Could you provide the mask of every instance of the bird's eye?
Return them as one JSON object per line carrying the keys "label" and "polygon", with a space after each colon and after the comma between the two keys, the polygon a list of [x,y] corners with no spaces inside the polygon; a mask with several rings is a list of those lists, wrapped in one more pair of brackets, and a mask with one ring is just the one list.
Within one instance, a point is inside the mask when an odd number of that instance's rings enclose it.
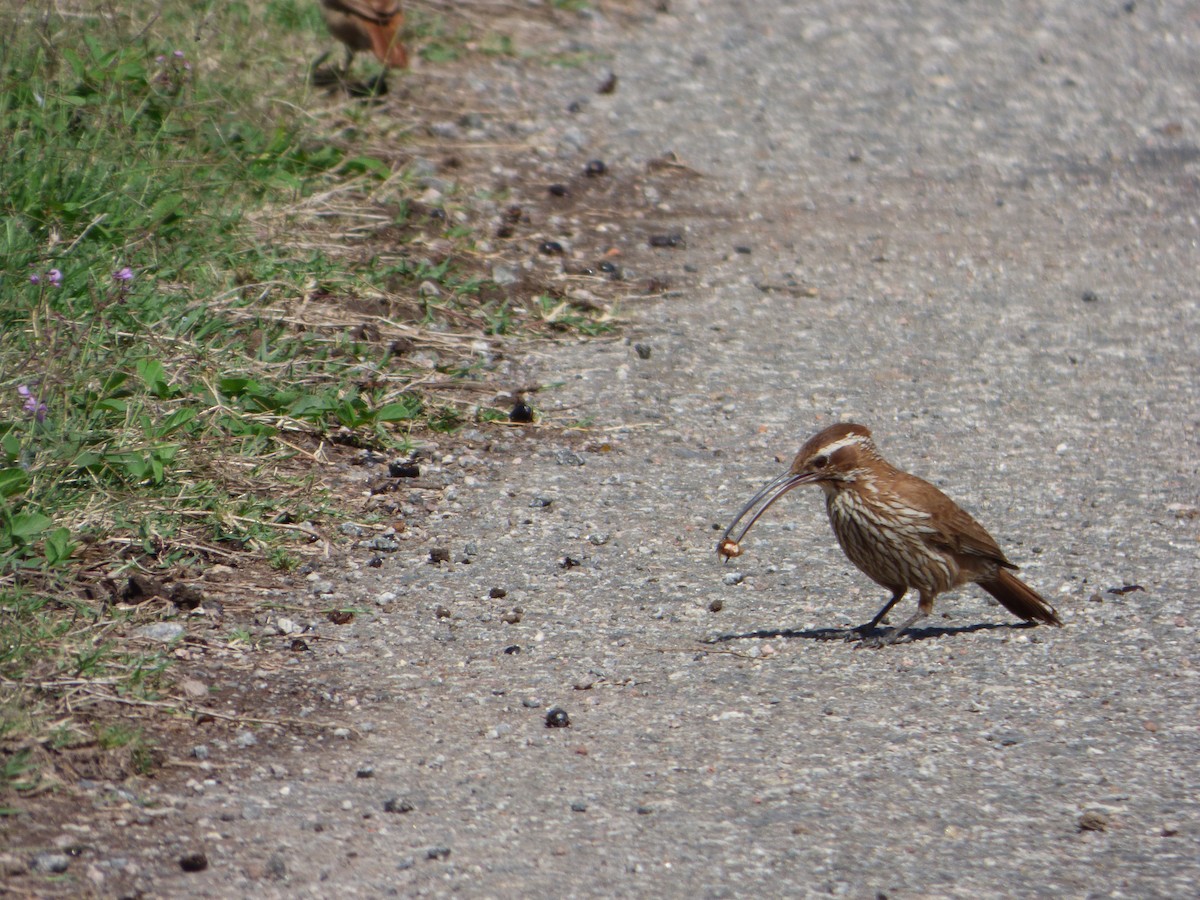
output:
{"label": "bird's eye", "polygon": [[814,468],[824,468],[828,463],[828,456],[823,454],[817,456],[812,459],[811,464]]}

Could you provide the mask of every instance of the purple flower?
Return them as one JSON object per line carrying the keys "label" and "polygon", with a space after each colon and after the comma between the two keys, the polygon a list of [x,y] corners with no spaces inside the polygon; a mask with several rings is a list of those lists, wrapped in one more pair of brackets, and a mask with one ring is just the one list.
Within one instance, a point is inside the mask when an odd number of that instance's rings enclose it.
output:
{"label": "purple flower", "polygon": [[185,54],[182,50],[175,50],[173,54],[176,58],[180,59],[184,58]]}
{"label": "purple flower", "polygon": [[113,278],[118,282],[127,283],[133,280],[134,276],[133,270],[129,266],[125,266],[113,274]]}
{"label": "purple flower", "polygon": [[51,285],[55,287],[60,286],[62,279],[62,272],[56,268],[50,270],[47,274],[47,278]]}
{"label": "purple flower", "polygon": [[22,384],[17,387],[18,394],[23,400],[23,410],[34,418],[39,423],[44,421],[48,410],[47,406],[36,397],[32,393],[27,385]]}
{"label": "purple flower", "polygon": [[41,277],[36,273],[34,273],[29,276],[29,280],[31,284],[36,285],[40,283]]}

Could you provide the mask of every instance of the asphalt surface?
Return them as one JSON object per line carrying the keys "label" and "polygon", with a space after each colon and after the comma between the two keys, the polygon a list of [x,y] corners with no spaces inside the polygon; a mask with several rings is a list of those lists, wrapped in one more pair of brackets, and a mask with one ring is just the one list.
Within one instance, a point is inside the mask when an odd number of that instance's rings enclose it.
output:
{"label": "asphalt surface", "polygon": [[[576,153],[633,169],[669,150],[702,175],[641,198],[648,216],[674,217],[686,245],[655,252],[680,291],[654,304],[632,304],[632,340],[558,345],[519,365],[552,388],[536,398],[545,428],[467,435],[472,445],[428,466],[451,481],[433,527],[408,539],[383,567],[337,576],[337,595],[380,610],[355,622],[316,685],[353,732],[349,737],[264,737],[279,765],[230,781],[211,771],[164,829],[164,858],[203,845],[209,869],[160,877],[154,890],[176,896],[513,896],[1194,897],[1200,877],[1200,705],[1197,701],[1198,445],[1197,217],[1200,206],[1200,10],[1194,3],[808,3],[677,0],[634,27],[598,17],[582,40],[611,51],[620,86],[569,123],[587,137]],[[887,598],[836,549],[818,490],[794,492],[755,527],[740,558],[722,566],[713,549],[724,524],[813,432],[841,419],[867,424],[890,460],[932,481],[972,512],[1058,610],[1065,628],[1024,628],[974,587],[945,595],[911,641],[875,652],[836,639]],[[570,727],[546,727],[549,707],[565,709]],[[450,564],[427,563],[432,547],[449,548]]]}

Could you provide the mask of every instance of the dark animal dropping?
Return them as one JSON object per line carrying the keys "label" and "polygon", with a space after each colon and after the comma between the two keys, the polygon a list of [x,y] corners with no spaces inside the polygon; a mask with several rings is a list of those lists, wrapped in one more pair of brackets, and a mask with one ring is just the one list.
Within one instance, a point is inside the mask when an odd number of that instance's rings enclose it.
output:
{"label": "dark animal dropping", "polygon": [[683,236],[677,232],[651,235],[648,240],[650,247],[667,248],[674,248],[683,245]]}
{"label": "dark animal dropping", "polygon": [[420,476],[420,470],[418,465],[409,461],[394,461],[389,464],[389,476],[393,478],[415,478]]}
{"label": "dark animal dropping", "polygon": [[185,872],[193,873],[203,871],[208,868],[208,861],[206,855],[201,852],[192,852],[184,855],[180,858],[179,863],[181,869]]}

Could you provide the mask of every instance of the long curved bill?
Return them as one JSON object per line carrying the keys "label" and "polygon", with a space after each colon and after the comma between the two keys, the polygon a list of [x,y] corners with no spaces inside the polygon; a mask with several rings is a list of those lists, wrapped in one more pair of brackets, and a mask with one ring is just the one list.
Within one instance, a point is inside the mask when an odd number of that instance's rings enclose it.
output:
{"label": "long curved bill", "polygon": [[[725,560],[742,555],[740,544],[750,529],[761,516],[779,499],[794,488],[815,481],[811,474],[797,474],[787,471],[773,479],[762,487],[737,515],[723,534],[717,545],[717,552]],[[742,527],[736,538],[730,538],[741,520],[754,511],[748,522]]]}

